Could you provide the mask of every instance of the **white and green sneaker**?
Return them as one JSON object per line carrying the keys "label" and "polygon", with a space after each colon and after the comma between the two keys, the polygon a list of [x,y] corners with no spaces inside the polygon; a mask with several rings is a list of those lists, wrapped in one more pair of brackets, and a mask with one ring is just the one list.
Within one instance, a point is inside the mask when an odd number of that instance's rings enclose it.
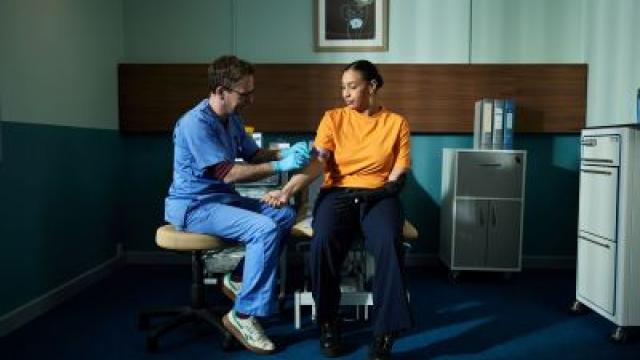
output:
{"label": "white and green sneaker", "polygon": [[227,297],[233,301],[235,300],[239,292],[240,292],[242,283],[233,281],[231,277],[231,272],[224,274],[222,286],[222,291]]}
{"label": "white and green sneaker", "polygon": [[235,338],[239,341],[248,349],[258,354],[270,354],[274,352],[275,346],[271,340],[266,336],[263,329],[255,317],[252,316],[245,319],[239,318],[234,310],[231,310],[230,312],[223,316],[223,324],[227,330],[233,334]]}

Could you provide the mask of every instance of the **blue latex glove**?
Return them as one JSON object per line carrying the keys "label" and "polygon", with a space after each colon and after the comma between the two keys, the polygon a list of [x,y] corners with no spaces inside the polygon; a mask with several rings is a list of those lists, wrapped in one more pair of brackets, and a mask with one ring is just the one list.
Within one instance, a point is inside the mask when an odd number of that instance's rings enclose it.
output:
{"label": "blue latex glove", "polygon": [[294,153],[302,155],[308,157],[306,158],[310,158],[310,151],[306,142],[298,142],[289,148],[287,148],[280,150],[280,158],[283,159],[289,156]]}
{"label": "blue latex glove", "polygon": [[284,172],[298,170],[305,166],[309,163],[309,154],[299,154],[295,152],[291,152],[291,154],[284,158],[280,160],[276,161],[272,161],[271,164],[275,172]]}

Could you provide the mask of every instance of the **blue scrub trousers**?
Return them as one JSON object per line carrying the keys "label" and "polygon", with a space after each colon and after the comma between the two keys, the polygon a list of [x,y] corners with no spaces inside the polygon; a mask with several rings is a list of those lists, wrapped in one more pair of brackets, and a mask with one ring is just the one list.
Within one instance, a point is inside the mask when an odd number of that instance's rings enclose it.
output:
{"label": "blue scrub trousers", "polygon": [[365,249],[374,257],[375,269],[373,284],[373,331],[375,336],[390,332],[406,330],[412,326],[413,322],[406,294],[402,262],[402,231],[404,216],[401,203],[397,197],[388,197],[371,204],[367,203],[353,204],[349,209],[338,214],[335,209],[336,196],[348,190],[343,188],[321,190],[314,210],[313,225],[313,238],[311,244],[311,273],[312,291],[317,310],[317,316],[320,323],[331,320],[337,316],[341,295],[340,286],[342,265],[355,238],[363,237]]}
{"label": "blue scrub trousers", "polygon": [[236,241],[242,243],[245,247],[242,287],[236,298],[234,309],[242,313],[257,316],[266,316],[272,313],[275,303],[274,298],[275,278],[280,251],[290,232],[295,220],[295,211],[290,207],[274,208],[259,200],[239,196],[234,200],[223,203],[211,202],[202,204],[190,209],[186,215],[185,224],[185,231],[215,235],[229,241]]}

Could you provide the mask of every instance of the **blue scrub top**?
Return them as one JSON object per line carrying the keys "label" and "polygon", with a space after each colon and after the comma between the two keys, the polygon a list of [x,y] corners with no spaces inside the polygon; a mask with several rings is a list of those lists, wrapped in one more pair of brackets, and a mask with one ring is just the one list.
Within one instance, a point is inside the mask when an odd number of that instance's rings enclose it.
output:
{"label": "blue scrub top", "polygon": [[233,162],[238,157],[248,160],[256,153],[258,147],[252,137],[246,134],[241,117],[235,113],[229,116],[227,128],[209,106],[208,99],[205,99],[181,117],[176,124],[173,135],[174,147],[173,181],[169,190],[169,194],[165,201],[165,220],[180,228],[184,227],[185,215],[190,209],[204,202],[213,202],[230,203],[239,196],[233,185],[204,175],[206,168],[223,161]]}

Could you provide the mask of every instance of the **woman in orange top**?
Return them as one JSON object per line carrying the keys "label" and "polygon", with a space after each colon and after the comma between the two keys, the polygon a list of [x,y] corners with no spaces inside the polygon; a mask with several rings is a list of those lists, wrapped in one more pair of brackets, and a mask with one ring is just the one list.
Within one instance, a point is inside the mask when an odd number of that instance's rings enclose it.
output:
{"label": "woman in orange top", "polygon": [[347,106],[327,111],[321,121],[314,142],[316,157],[302,173],[293,176],[283,188],[267,194],[263,200],[277,207],[286,204],[293,194],[305,187],[323,172],[324,181],[314,209],[313,236],[311,247],[311,270],[312,290],[321,331],[321,351],[327,356],[338,356],[341,351],[341,344],[338,311],[340,300],[340,272],[342,264],[354,238],[361,234],[366,248],[375,258],[375,273],[373,285],[373,323],[374,341],[369,354],[369,359],[389,358],[394,338],[399,331],[408,329],[412,323],[401,268],[401,238],[404,219],[402,205],[397,195],[402,187],[404,175],[410,168],[410,132],[406,119],[376,103],[376,95],[384,82],[375,65],[364,59],[350,64],[344,69],[342,77],[342,96]]}

